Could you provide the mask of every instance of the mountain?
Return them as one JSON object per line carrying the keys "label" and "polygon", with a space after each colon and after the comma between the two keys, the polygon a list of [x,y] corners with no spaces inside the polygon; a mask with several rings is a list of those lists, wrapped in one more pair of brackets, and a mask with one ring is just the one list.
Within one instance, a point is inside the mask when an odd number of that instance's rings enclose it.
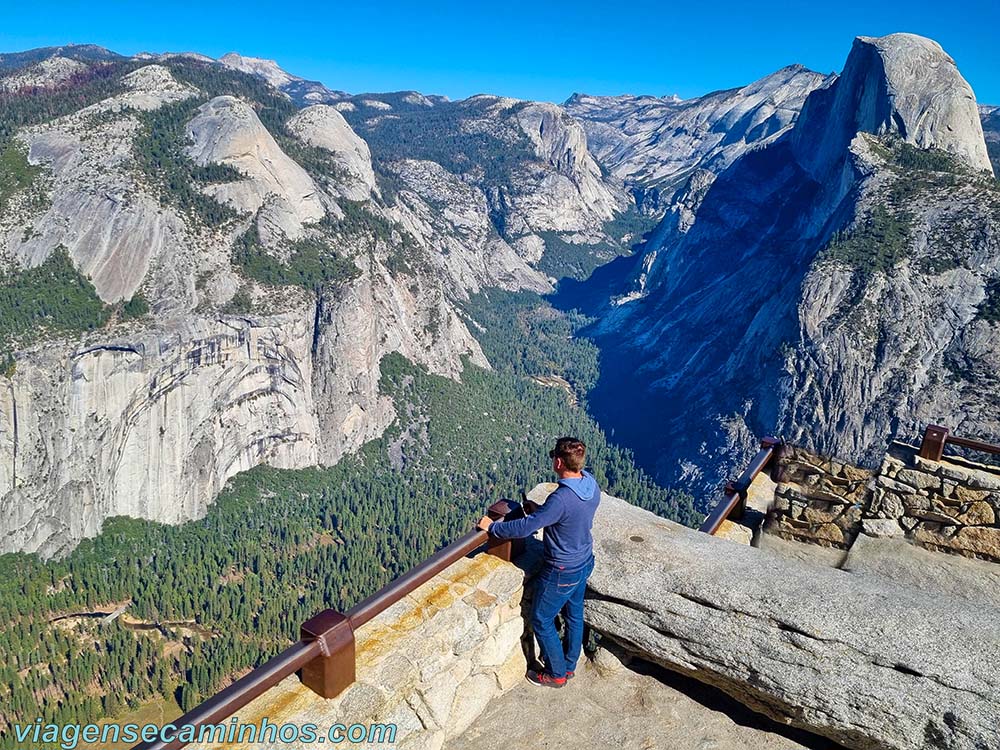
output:
{"label": "mountain", "polygon": [[[600,420],[664,481],[690,483],[706,498],[749,457],[758,435],[774,432],[812,444],[819,452],[871,464],[892,436],[914,434],[924,423],[942,421],[961,432],[993,437],[1000,435],[1000,402],[997,398],[1000,191],[991,169],[974,95],[951,59],[935,42],[913,35],[895,34],[878,39],[858,37],[842,72],[809,92],[792,127],[744,152],[714,178],[692,173],[642,254],[591,290],[604,302],[589,302],[601,311],[593,332],[602,349],[602,376],[590,402]],[[679,153],[689,150],[684,136]]]}
{"label": "mountain", "polygon": [[712,93],[689,100],[643,96],[598,97],[575,93],[564,105],[566,111],[583,122],[591,151],[612,176],[632,190],[640,204],[652,210],[670,205],[675,193],[697,169],[717,175],[748,150],[775,139],[793,123],[807,95],[827,81],[827,77],[793,64],[744,87]]}
{"label": "mountain", "polygon": [[[554,280],[566,274],[584,278],[596,266],[627,250],[628,226],[619,234],[606,224],[630,207],[625,192],[605,178],[590,152],[582,125],[555,105],[482,95],[458,102],[441,101],[412,92],[401,93],[357,96],[337,106],[351,125],[371,145],[388,191],[404,185],[437,207],[462,201],[457,193],[470,184],[483,194],[493,231]],[[441,169],[455,177],[444,183],[436,173]]]}
{"label": "mountain", "polygon": [[243,56],[234,51],[221,57],[218,62],[228,68],[262,78],[273,87],[285,93],[301,106],[313,104],[334,103],[348,97],[345,92],[330,90],[319,82],[307,80],[290,74],[279,67],[275,61],[259,58]]}
{"label": "mountain", "polygon": [[[88,46],[37,50],[0,57],[0,259],[5,279],[0,302],[0,340],[6,371],[0,394],[0,549],[63,553],[115,514],[171,522],[200,517],[231,476],[260,464],[284,468],[334,465],[402,418],[383,387],[379,365],[390,353],[456,381],[466,369],[514,361],[483,321],[487,317],[561,347],[584,325],[601,351],[600,379],[592,390],[590,349],[582,366],[518,349],[545,383],[572,370],[565,388],[664,482],[710,493],[750,452],[754,435],[779,431],[860,463],[880,455],[886,437],[938,419],[987,437],[997,432],[994,376],[996,301],[995,108],[980,107],[949,56],[930,40],[899,34],[856,41],[841,75],[823,75],[792,65],[747,86],[694,99],[573,95],[563,106],[483,95],[456,102],[413,91],[349,94],[294,76],[271,61],[231,53],[216,61],[196,53],[145,53],[129,58]],[[537,297],[555,290],[561,313]],[[549,320],[561,320],[558,335],[542,333]]]}
{"label": "mountain", "polygon": [[[623,191],[605,179],[589,152],[582,127],[556,106],[487,96],[454,103],[413,94],[346,97],[324,89],[319,98],[336,104],[310,104],[309,84],[264,61],[229,54],[219,62],[191,53],[122,57],[64,48],[4,56],[18,63],[0,82],[0,154],[6,169],[0,181],[0,260],[5,278],[0,320],[6,370],[0,403],[0,549],[57,553],[98,532],[105,517],[125,515],[174,523],[201,516],[229,477],[261,463],[290,468],[332,464],[378,435],[396,418],[391,399],[379,392],[379,361],[394,351],[437,374],[457,379],[465,363],[490,367],[463,311],[471,296],[486,289],[548,291],[564,268],[579,275],[628,248],[621,225],[605,231],[629,206]],[[32,86],[3,84],[32,75]]]}
{"label": "mountain", "polygon": [[38,48],[22,52],[0,53],[0,73],[6,73],[37,64],[51,58],[59,58],[84,63],[112,62],[123,59],[123,56],[99,46],[86,44],[79,45],[71,44],[63,46]]}

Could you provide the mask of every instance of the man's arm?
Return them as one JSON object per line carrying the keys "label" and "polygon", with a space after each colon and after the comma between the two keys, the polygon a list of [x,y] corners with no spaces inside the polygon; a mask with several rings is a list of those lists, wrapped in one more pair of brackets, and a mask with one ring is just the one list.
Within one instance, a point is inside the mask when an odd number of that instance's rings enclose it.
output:
{"label": "man's arm", "polygon": [[545,504],[539,507],[531,514],[519,519],[508,521],[494,521],[487,526],[481,521],[479,527],[484,528],[495,538],[504,539],[520,538],[529,536],[541,528],[554,524],[561,519],[563,511],[562,503],[554,493],[547,500]]}

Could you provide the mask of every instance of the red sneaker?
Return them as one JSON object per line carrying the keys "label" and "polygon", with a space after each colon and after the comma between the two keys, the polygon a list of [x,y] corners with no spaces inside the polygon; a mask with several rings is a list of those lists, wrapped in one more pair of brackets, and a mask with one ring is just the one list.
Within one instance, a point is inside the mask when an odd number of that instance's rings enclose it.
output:
{"label": "red sneaker", "polygon": [[572,671],[567,671],[566,676],[566,680],[572,679],[575,675],[575,671],[570,670]]}
{"label": "red sneaker", "polygon": [[533,670],[529,670],[526,675],[527,680],[533,684],[544,687],[561,688],[567,683],[567,677],[563,677],[559,678],[543,672],[537,672]]}

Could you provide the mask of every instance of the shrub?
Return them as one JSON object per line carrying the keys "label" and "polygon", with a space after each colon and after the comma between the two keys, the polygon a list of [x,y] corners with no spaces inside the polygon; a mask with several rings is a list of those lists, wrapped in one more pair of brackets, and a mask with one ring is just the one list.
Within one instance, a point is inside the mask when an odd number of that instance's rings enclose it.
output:
{"label": "shrub", "polygon": [[922,149],[905,142],[900,142],[894,151],[893,159],[894,163],[906,169],[925,171],[945,172],[954,173],[960,171],[960,167],[952,155],[938,149]]}
{"label": "shrub", "polygon": [[125,320],[140,318],[148,314],[150,309],[147,301],[141,294],[137,294],[130,299],[122,304],[121,311],[121,317]]}
{"label": "shrub", "polygon": [[241,285],[231,299],[222,309],[223,312],[231,314],[246,314],[253,311],[253,301],[246,287]]}
{"label": "shrub", "polygon": [[30,187],[42,170],[38,167],[30,165],[27,158],[26,149],[19,143],[11,141],[0,154],[0,211],[4,210],[10,198],[16,193]]}

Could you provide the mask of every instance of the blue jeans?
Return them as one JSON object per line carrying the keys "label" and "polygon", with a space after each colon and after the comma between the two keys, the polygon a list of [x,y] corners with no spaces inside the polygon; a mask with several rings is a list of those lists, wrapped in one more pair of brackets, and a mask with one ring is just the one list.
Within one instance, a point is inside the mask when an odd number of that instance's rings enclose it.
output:
{"label": "blue jeans", "polygon": [[[586,582],[594,567],[593,555],[584,566],[568,572],[546,563],[535,580],[532,627],[541,649],[541,655],[548,673],[556,677],[562,677],[569,671],[575,671],[582,649],[583,631],[583,606]],[[565,648],[559,637],[555,624],[555,618],[561,612],[563,616],[566,630]]]}

